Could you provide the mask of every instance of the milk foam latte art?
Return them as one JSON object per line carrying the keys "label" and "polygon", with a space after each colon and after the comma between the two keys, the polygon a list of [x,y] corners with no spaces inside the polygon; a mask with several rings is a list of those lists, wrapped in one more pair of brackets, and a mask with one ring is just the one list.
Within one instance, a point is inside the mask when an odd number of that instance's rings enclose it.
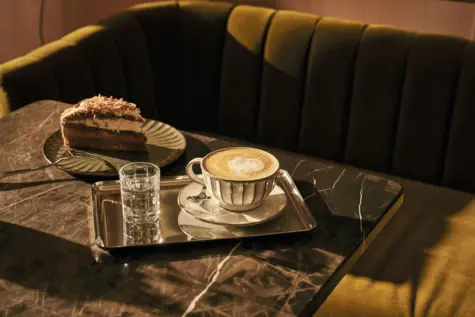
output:
{"label": "milk foam latte art", "polygon": [[[253,209],[259,206],[262,202],[270,193],[273,189],[275,185],[275,179],[279,170],[279,161],[271,154],[263,150],[247,147],[234,147],[223,149],[213,152],[202,158],[195,158],[188,163],[186,170],[187,175],[194,181],[205,186],[210,194],[219,201],[221,206],[226,209],[234,211],[244,211]],[[202,171],[202,178],[194,174],[192,166],[196,164],[200,164]]]}
{"label": "milk foam latte art", "polygon": [[269,153],[262,150],[251,148],[231,148],[221,150],[211,153],[202,160],[206,171],[217,177],[230,180],[253,180],[270,176],[278,170],[279,166],[278,160]]}
{"label": "milk foam latte art", "polygon": [[263,162],[257,159],[248,158],[244,157],[236,157],[228,161],[228,166],[230,170],[237,174],[244,174],[255,173],[261,171],[265,166]]}

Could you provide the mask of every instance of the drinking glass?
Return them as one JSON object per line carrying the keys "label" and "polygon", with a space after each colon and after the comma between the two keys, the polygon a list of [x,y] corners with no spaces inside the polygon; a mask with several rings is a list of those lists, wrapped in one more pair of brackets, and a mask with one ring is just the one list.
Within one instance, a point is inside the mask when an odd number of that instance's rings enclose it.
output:
{"label": "drinking glass", "polygon": [[160,203],[159,191],[160,189],[160,171],[159,167],[151,163],[141,162],[130,163],[122,167],[119,172],[124,224],[124,239],[127,244],[148,243],[159,242],[161,235],[159,227]]}
{"label": "drinking glass", "polygon": [[141,162],[130,163],[122,167],[119,172],[122,203],[123,207],[124,219],[130,222],[137,223],[152,223],[157,221],[159,217],[160,203],[159,195],[160,185],[160,171],[159,167],[151,163]]}

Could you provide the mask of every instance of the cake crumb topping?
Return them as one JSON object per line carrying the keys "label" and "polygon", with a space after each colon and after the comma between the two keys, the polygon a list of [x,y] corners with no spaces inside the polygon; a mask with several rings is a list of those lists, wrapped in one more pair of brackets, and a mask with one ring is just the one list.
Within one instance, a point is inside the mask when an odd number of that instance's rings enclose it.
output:
{"label": "cake crumb topping", "polygon": [[121,98],[120,99],[98,95],[84,100],[65,110],[61,115],[61,119],[69,118],[83,115],[95,117],[97,115],[111,115],[119,117],[130,117],[136,120],[140,121],[144,120],[140,113],[140,110],[134,103],[128,102]]}

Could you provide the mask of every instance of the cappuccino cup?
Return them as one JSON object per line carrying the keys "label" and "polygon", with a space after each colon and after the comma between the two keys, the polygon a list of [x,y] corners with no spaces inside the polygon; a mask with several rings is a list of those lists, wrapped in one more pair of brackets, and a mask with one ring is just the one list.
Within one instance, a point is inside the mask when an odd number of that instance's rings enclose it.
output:
{"label": "cappuccino cup", "polygon": [[[205,186],[210,194],[219,201],[221,206],[227,210],[236,211],[245,211],[257,208],[273,189],[275,185],[275,180],[279,170],[279,161],[271,154],[265,151],[259,149],[248,147],[232,147],[218,150],[210,153],[202,158],[196,158],[190,161],[186,167],[186,174],[195,182]],[[195,174],[192,167],[199,164],[203,173],[201,177]]]}

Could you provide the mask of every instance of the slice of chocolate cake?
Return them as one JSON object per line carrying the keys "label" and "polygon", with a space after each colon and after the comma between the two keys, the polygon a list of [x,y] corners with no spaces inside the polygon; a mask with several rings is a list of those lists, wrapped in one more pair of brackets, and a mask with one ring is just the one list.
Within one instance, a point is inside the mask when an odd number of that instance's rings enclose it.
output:
{"label": "slice of chocolate cake", "polygon": [[65,145],[73,148],[114,150],[125,151],[146,151],[146,137],[142,131],[142,127],[145,120],[140,114],[140,110],[132,103],[111,97],[96,96],[82,101],[72,107],[65,110],[61,116],[61,127],[63,139]]}

